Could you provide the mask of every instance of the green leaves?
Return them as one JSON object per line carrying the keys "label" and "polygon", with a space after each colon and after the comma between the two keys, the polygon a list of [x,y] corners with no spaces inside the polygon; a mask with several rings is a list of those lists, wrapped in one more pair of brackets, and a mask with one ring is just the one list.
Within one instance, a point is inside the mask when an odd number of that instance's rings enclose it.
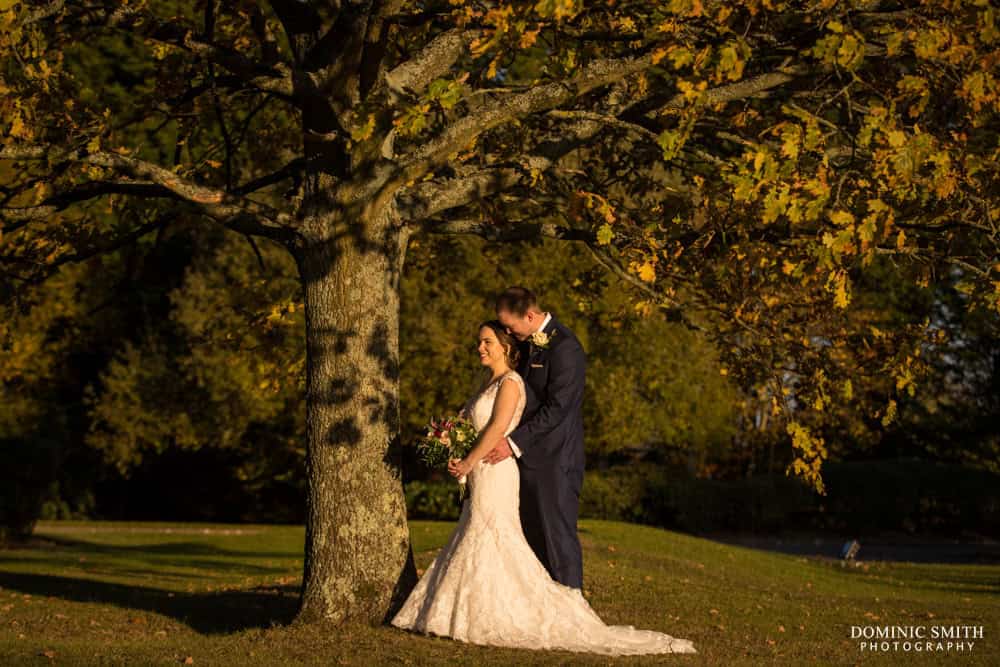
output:
{"label": "green leaves", "polygon": [[599,227],[596,237],[599,244],[604,245],[610,244],[614,237],[614,232],[609,224],[605,223]]}
{"label": "green leaves", "polygon": [[[463,98],[467,92],[467,87],[464,83],[470,74],[466,72],[452,79],[437,78],[429,84],[426,94],[415,104],[406,105],[404,111],[393,121],[399,133],[404,136],[416,136],[431,126],[434,106],[438,106],[442,111],[448,111],[454,108]],[[366,126],[362,128],[370,134],[372,127]],[[369,123],[374,123],[374,116],[369,118]]]}
{"label": "green leaves", "polygon": [[535,4],[534,9],[540,16],[561,21],[564,19],[570,19],[577,15],[582,10],[583,4],[583,0],[540,0]]}
{"label": "green leaves", "polygon": [[832,20],[827,23],[827,28],[832,33],[818,40],[814,46],[806,50],[806,52],[823,62],[842,67],[850,71],[857,69],[865,58],[865,40],[859,32],[847,29],[842,23],[836,20]]}
{"label": "green leaves", "polygon": [[461,79],[451,80],[441,79],[437,79],[429,85],[427,99],[438,103],[446,110],[454,107],[461,99],[464,93],[465,88],[463,81],[469,75],[465,74]]}
{"label": "green leaves", "polygon": [[703,6],[701,0],[668,0],[666,10],[672,13],[684,17],[694,17],[703,16],[704,12]]}
{"label": "green leaves", "polygon": [[734,81],[742,78],[743,71],[752,54],[752,49],[743,37],[728,42],[720,48],[715,81],[729,80]]}
{"label": "green leaves", "polygon": [[658,135],[657,142],[663,152],[663,160],[669,162],[678,156],[681,152],[686,142],[692,133],[697,116],[697,111],[693,109],[689,109],[685,111],[680,124],[678,128],[665,130]]}

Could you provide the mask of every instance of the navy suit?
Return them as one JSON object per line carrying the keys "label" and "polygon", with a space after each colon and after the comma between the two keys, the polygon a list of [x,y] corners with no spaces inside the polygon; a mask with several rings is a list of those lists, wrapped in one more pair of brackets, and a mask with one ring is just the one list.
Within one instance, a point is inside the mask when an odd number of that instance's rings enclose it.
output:
{"label": "navy suit", "polygon": [[582,554],[577,532],[578,507],[584,472],[584,460],[582,405],[584,393],[586,358],[582,345],[572,332],[552,316],[545,330],[551,339],[546,350],[522,342],[518,372],[524,378],[526,387],[526,405],[520,425],[508,436],[523,453],[517,458],[520,474],[520,517],[527,541],[553,578],[567,586],[582,588]]}

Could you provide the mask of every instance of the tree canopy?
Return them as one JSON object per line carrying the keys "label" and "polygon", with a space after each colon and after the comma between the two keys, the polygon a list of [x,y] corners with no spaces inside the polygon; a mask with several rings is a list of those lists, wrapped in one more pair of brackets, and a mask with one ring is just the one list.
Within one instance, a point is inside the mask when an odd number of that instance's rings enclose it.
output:
{"label": "tree canopy", "polygon": [[[380,616],[386,609],[383,582],[399,573],[408,541],[398,485],[399,281],[409,238],[427,233],[476,234],[498,242],[544,237],[581,243],[606,269],[635,288],[637,312],[658,312],[708,336],[719,349],[722,373],[759,397],[782,422],[796,454],[788,469],[820,489],[828,448],[814,424],[854,402],[854,384],[889,378],[874,416],[888,425],[928,369],[924,350],[949,336],[938,320],[897,321],[853,298],[863,276],[885,268],[921,289],[952,280],[967,312],[1000,310],[997,222],[998,113],[996,9],[986,0],[912,1],[663,0],[643,3],[571,0],[274,0],[146,2],[4,2],[0,6],[0,123],[3,127],[0,262],[8,301],[67,263],[85,261],[181,220],[219,224],[242,235],[261,257],[257,239],[274,243],[294,256],[304,296],[310,516],[304,606],[314,617]],[[351,554],[372,553],[368,568]]]}

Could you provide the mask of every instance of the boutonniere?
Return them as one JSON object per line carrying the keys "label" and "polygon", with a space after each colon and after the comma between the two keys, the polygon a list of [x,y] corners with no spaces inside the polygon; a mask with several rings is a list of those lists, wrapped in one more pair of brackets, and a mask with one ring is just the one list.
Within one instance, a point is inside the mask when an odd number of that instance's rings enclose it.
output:
{"label": "boutonniere", "polygon": [[545,350],[550,346],[552,338],[558,333],[554,331],[550,336],[543,331],[539,331],[531,334],[530,340],[535,347]]}

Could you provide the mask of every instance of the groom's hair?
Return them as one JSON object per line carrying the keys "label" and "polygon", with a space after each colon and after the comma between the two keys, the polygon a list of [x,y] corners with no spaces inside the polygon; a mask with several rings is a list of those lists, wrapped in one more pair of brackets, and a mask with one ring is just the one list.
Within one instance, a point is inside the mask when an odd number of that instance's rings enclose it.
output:
{"label": "groom's hair", "polygon": [[538,310],[537,298],[531,290],[518,286],[512,286],[503,291],[496,299],[496,311],[506,310],[522,318],[529,310]]}

